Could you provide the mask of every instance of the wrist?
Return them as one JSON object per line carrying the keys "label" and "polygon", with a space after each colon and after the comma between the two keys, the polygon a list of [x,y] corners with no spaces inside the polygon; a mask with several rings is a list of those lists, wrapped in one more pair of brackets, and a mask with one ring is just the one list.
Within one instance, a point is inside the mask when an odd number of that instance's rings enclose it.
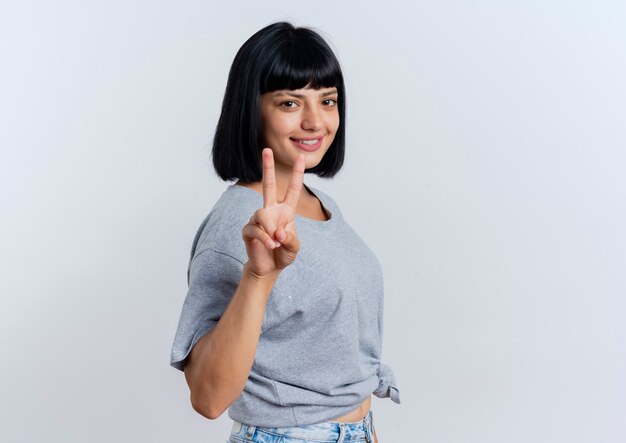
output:
{"label": "wrist", "polygon": [[243,275],[247,280],[256,285],[273,287],[279,275],[280,271],[278,270],[271,272],[268,274],[262,275],[258,274],[251,269],[249,262],[245,262],[243,269]]}

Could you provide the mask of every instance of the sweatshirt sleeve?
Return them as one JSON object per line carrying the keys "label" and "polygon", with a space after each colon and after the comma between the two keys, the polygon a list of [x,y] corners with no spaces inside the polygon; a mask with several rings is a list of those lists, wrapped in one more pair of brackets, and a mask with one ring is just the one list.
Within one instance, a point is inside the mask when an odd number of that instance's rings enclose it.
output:
{"label": "sweatshirt sleeve", "polygon": [[210,249],[205,249],[196,255],[190,262],[188,277],[188,290],[182,308],[170,356],[170,366],[183,371],[188,357],[193,347],[201,337],[211,330],[217,323],[233,296],[238,286],[244,265],[232,256]]}

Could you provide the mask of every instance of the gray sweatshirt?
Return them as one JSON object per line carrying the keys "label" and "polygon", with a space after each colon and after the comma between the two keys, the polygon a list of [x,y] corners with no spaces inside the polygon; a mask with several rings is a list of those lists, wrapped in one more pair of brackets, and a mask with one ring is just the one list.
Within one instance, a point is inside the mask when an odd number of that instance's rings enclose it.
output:
{"label": "gray sweatshirt", "polygon": [[[383,285],[382,270],[376,256],[344,219],[336,203],[325,193],[307,186],[332,216],[328,221],[318,221],[296,214],[296,226],[301,248],[294,262],[281,272],[268,299],[255,359],[243,391],[230,407],[228,413],[231,419],[253,426],[274,427],[302,426],[330,420],[353,411],[371,394],[400,403],[392,368],[380,362],[383,330]],[[248,259],[241,231],[254,212],[263,206],[263,196],[254,190],[234,184],[228,186],[200,226],[193,243],[188,271],[189,288],[183,305],[171,353],[170,365],[181,371],[192,348],[201,337],[215,326],[236,290],[241,277],[243,265]]]}

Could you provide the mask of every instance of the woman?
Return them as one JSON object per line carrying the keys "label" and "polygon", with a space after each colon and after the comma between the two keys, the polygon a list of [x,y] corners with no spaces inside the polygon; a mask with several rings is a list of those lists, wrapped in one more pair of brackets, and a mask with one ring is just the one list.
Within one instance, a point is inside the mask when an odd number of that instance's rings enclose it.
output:
{"label": "woman", "polygon": [[304,172],[332,178],[343,165],[345,138],[345,95],[343,78],[338,61],[326,42],[316,32],[280,21],[257,32],[239,50],[231,68],[213,146],[213,161],[217,174],[225,181],[237,179],[237,183],[229,185],[199,228],[193,243],[188,273],[189,290],[184,303],[171,354],[171,366],[184,371],[190,389],[192,407],[206,418],[215,419],[227,409],[233,424],[230,442],[298,442],[309,441],[376,442],[370,394],[400,402],[392,370],[380,362],[382,335],[383,291],[382,271],[376,257],[343,218],[337,204],[328,195],[303,183]]}

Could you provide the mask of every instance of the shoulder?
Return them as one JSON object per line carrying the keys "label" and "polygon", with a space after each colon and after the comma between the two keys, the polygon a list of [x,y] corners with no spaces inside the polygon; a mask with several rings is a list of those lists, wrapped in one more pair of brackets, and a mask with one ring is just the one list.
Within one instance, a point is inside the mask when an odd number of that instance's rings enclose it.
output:
{"label": "shoulder", "polygon": [[236,185],[229,185],[222,194],[198,228],[192,249],[191,259],[199,255],[204,251],[208,249],[224,254],[229,255],[238,260],[246,260],[245,247],[242,237],[241,231],[252,215],[262,204],[262,196],[253,190]]}

